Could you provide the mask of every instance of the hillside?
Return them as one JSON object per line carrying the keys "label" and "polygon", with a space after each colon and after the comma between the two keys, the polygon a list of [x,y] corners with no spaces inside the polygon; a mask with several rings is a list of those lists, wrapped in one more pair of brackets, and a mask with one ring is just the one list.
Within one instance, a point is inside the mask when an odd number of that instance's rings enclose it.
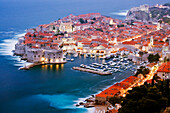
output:
{"label": "hillside", "polygon": [[167,4],[161,5],[150,6],[148,5],[143,5],[139,7],[135,7],[130,9],[127,14],[126,19],[127,20],[141,21],[144,22],[148,23],[149,22],[158,22],[160,19],[167,23],[170,23],[169,20],[170,22],[170,3],[165,3]]}

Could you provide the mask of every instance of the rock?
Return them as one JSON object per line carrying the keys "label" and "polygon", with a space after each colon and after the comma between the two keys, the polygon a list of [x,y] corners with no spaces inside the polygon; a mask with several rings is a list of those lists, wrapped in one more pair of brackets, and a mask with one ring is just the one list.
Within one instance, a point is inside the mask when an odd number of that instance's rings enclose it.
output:
{"label": "rock", "polygon": [[81,106],[78,104],[74,105],[77,106]]}
{"label": "rock", "polygon": [[142,5],[139,7],[135,7],[130,9],[127,14],[126,19],[128,21],[141,21],[146,23],[153,22],[159,22],[157,21],[167,15],[170,15],[170,6],[166,6],[166,8],[164,8],[157,6]]}
{"label": "rock", "polygon": [[82,102],[80,102],[79,105],[84,105],[84,103]]}
{"label": "rock", "polygon": [[95,98],[93,97],[91,97],[87,99],[84,101],[91,102],[95,102]]}
{"label": "rock", "polygon": [[95,106],[94,102],[88,102],[83,106],[87,108],[94,107]]}

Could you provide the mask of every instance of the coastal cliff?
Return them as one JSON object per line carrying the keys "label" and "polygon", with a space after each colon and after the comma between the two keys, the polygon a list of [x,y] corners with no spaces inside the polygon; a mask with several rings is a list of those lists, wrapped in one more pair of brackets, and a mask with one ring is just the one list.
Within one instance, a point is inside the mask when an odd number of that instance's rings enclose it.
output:
{"label": "coastal cliff", "polygon": [[126,18],[126,20],[131,21],[129,20],[137,21],[146,22],[144,23],[153,22],[158,22],[160,20],[164,20],[162,21],[167,20],[164,22],[168,23],[170,22],[168,18],[170,18],[170,3],[165,3],[167,4],[161,5],[150,6],[148,5],[142,5],[138,7],[131,8],[128,12]]}

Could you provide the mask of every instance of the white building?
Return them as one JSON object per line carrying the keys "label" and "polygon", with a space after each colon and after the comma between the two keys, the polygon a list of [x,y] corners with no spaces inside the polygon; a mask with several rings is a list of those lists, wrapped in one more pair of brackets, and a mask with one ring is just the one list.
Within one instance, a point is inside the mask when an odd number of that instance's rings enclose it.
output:
{"label": "white building", "polygon": [[59,27],[59,29],[61,32],[65,32],[69,33],[73,32],[73,23],[72,22],[68,22],[64,23],[62,22]]}
{"label": "white building", "polygon": [[66,61],[66,60],[63,56],[63,51],[61,50],[45,50],[44,53],[44,57],[43,61],[46,63],[65,63]]}
{"label": "white building", "polygon": [[28,62],[38,63],[42,61],[42,57],[44,57],[43,54],[44,56],[43,51],[42,49],[27,49],[26,53],[26,57]]}
{"label": "white building", "polygon": [[25,37],[19,37],[18,40],[18,42],[15,46],[15,50],[14,54],[19,55],[24,55],[25,51],[24,38]]}

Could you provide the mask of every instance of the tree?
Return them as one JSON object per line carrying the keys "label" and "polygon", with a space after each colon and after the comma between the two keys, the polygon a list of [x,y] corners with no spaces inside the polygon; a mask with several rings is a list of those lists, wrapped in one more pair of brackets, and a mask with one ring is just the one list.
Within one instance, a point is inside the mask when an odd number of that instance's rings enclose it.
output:
{"label": "tree", "polygon": [[148,59],[150,63],[154,62],[158,62],[160,57],[158,53],[156,55],[150,54],[149,53]]}
{"label": "tree", "polygon": [[113,96],[115,97],[111,97],[109,100],[109,101],[113,106],[117,103],[120,104],[122,100],[122,98],[121,97]]}
{"label": "tree", "polygon": [[129,92],[124,99],[122,105],[121,103],[122,107],[122,108],[119,109],[119,113],[158,113],[167,106],[168,99],[164,97],[163,96],[162,94],[156,86],[152,87],[146,87],[146,85],[141,85],[143,86],[138,87],[140,86],[134,88],[130,91]]}
{"label": "tree", "polygon": [[81,24],[86,23],[87,23],[87,20],[85,20],[82,18],[79,19],[79,20]]}
{"label": "tree", "polygon": [[160,55],[157,53],[155,56],[155,60],[156,62],[159,61]]}
{"label": "tree", "polygon": [[117,25],[118,28],[123,27],[124,27],[123,23],[122,25]]}
{"label": "tree", "polygon": [[138,74],[143,74],[144,77],[146,77],[147,73],[148,75],[150,71],[149,68],[147,68],[143,66],[142,66],[138,69],[137,70],[137,71],[135,75],[136,76],[140,75]]}
{"label": "tree", "polygon": [[91,24],[94,24],[94,22],[91,22]]}
{"label": "tree", "polygon": [[96,20],[95,16],[92,20]]}
{"label": "tree", "polygon": [[64,36],[64,33],[60,33],[53,35],[56,36],[60,35]]}
{"label": "tree", "polygon": [[140,51],[139,53],[140,57],[142,57],[144,53],[145,52]]}
{"label": "tree", "polygon": [[156,73],[153,77],[153,81],[154,80],[157,82],[161,79]]}
{"label": "tree", "polygon": [[165,42],[169,42],[169,40],[167,38]]}
{"label": "tree", "polygon": [[34,37],[36,37],[35,33],[33,36]]}
{"label": "tree", "polygon": [[96,31],[100,31],[103,32],[103,30],[99,28],[96,28]]}
{"label": "tree", "polygon": [[60,31],[61,30],[57,29],[57,33],[60,33]]}

